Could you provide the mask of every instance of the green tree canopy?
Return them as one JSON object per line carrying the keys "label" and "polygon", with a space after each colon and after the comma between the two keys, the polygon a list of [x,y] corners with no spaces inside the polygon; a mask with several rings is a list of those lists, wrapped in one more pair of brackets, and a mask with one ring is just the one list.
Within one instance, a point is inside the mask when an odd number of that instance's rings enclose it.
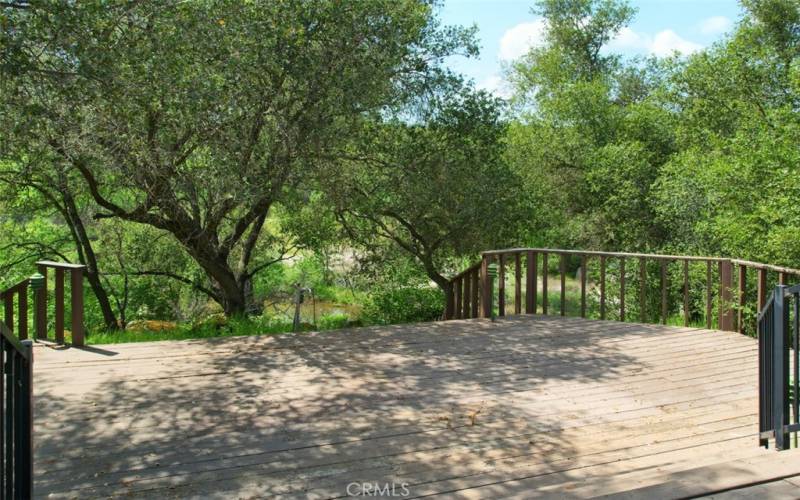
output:
{"label": "green tree canopy", "polygon": [[208,276],[210,294],[230,315],[248,309],[253,274],[274,258],[259,245],[270,207],[318,166],[320,158],[332,159],[336,144],[359,129],[361,115],[395,105],[418,90],[441,58],[458,50],[473,51],[468,30],[439,28],[430,2],[419,0],[316,1],[312,2],[207,0],[192,2],[89,1],[40,0],[1,11],[2,125],[9,133],[3,146],[3,155],[43,169],[56,165],[79,177],[99,209],[95,218],[113,217],[148,225],[172,234]]}
{"label": "green tree canopy", "polygon": [[455,256],[472,255],[501,241],[515,230],[516,203],[519,198],[518,182],[504,161],[503,155],[506,124],[501,118],[501,104],[497,99],[456,82],[449,82],[403,115],[366,124],[360,140],[354,146],[351,160],[340,163],[336,176],[325,176],[326,189],[334,203],[342,225],[353,239],[368,245],[377,237],[391,242],[422,265],[429,278],[446,292],[449,286],[445,276],[448,260]]}

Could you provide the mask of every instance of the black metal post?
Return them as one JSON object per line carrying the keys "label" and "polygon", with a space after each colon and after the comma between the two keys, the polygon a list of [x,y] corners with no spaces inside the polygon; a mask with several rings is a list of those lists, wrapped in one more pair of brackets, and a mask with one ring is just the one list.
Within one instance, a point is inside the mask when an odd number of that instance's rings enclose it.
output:
{"label": "black metal post", "polygon": [[789,399],[787,379],[789,354],[788,349],[788,309],[785,303],[785,294],[788,287],[780,285],[774,289],[773,306],[774,322],[773,351],[773,426],[775,434],[776,449],[783,450],[789,448],[789,433],[785,431],[785,426],[789,424]]}

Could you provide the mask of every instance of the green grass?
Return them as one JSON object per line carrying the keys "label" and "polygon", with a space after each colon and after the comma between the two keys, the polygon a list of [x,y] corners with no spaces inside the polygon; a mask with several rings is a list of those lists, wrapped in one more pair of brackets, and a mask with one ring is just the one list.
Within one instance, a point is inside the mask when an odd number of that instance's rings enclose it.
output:
{"label": "green grass", "polygon": [[[115,331],[105,331],[101,330],[90,332],[87,338],[87,343],[91,345],[176,340],[182,340],[255,335],[277,335],[292,332],[292,322],[280,319],[257,317],[253,318],[243,317],[236,317],[221,321],[211,321],[199,324],[182,323],[172,324],[168,322],[151,322],[155,324],[161,323],[171,327],[157,330],[143,328]],[[322,330],[332,330],[347,327],[349,322],[346,315],[340,314],[331,314],[320,317],[316,328],[311,328],[309,324],[304,324],[303,331]],[[71,335],[67,331],[65,340],[71,343]]]}
{"label": "green grass", "polygon": [[[292,332],[292,324],[285,316],[275,317],[233,318],[214,324],[213,320],[201,324],[181,323],[175,324],[173,328],[157,330],[141,329],[110,332],[100,330],[91,332],[86,341],[92,345],[137,342],[147,342],[167,340],[181,340],[254,335],[276,335]],[[571,277],[565,279],[565,315],[571,317],[580,317],[581,304],[580,282]],[[331,313],[318,316],[315,330],[329,330],[343,328],[351,324],[348,314]],[[560,315],[561,305],[560,279],[558,274],[549,274],[548,315]],[[335,298],[341,303],[353,303],[354,296],[347,290],[331,288],[320,295],[327,299]],[[587,292],[587,304],[586,317],[592,319],[600,319],[599,305]],[[514,295],[513,282],[506,286],[506,314],[514,314]],[[629,303],[626,319],[630,322],[639,322],[638,303]],[[673,313],[667,319],[666,325],[683,326],[683,317],[681,313]],[[607,319],[618,319],[617,306],[610,303],[607,306]],[[542,314],[541,282],[537,297],[537,313]],[[691,327],[705,328],[705,318],[690,323]],[[650,317],[648,322],[657,322],[660,318]],[[522,307],[524,311],[525,295],[523,290],[522,297]],[[497,299],[495,298],[494,309],[497,314]],[[313,330],[306,322],[305,330]],[[712,322],[712,327],[716,327],[716,322]]]}
{"label": "green grass", "polygon": [[133,342],[145,342],[169,340],[182,340],[225,337],[253,335],[273,335],[290,332],[292,328],[292,324],[288,322],[269,322],[246,318],[230,318],[225,325],[202,324],[198,325],[178,323],[175,328],[156,331],[145,329],[113,331],[99,331],[90,333],[86,342],[93,345],[100,344],[126,343]]}

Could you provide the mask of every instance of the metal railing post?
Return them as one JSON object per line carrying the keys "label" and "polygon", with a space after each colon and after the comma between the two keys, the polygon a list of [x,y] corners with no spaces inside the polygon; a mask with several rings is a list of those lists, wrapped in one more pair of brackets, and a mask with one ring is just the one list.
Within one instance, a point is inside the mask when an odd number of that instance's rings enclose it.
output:
{"label": "metal railing post", "polygon": [[32,388],[33,380],[33,340],[23,340],[21,343],[27,358],[26,366],[22,378],[21,390],[22,394],[19,407],[21,419],[17,428],[20,432],[20,438],[18,443],[20,447],[18,456],[20,460],[17,470],[19,474],[18,482],[20,498],[32,498],[33,494],[33,392]]}
{"label": "metal railing post", "polygon": [[773,319],[774,325],[772,362],[773,392],[773,426],[775,434],[776,449],[783,450],[789,448],[789,433],[784,431],[784,426],[789,424],[789,388],[787,383],[789,359],[788,342],[788,326],[789,312],[785,302],[786,286],[780,285],[774,289]]}

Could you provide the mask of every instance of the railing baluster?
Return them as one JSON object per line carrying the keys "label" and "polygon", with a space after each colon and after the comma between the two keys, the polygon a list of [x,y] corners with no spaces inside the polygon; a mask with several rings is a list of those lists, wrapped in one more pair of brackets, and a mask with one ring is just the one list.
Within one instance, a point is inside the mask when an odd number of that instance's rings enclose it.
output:
{"label": "railing baluster", "polygon": [[732,273],[732,263],[728,260],[720,260],[719,265],[720,269],[719,314],[720,319],[718,323],[719,329],[723,331],[733,331],[732,288],[733,288]]}
{"label": "railing baluster", "polygon": [[481,318],[490,318],[492,314],[491,307],[491,299],[492,289],[491,282],[488,271],[489,261],[489,256],[484,255],[482,259],[480,271],[481,303]]}
{"label": "railing baluster", "polygon": [[10,331],[14,332],[14,308],[13,291],[6,291],[3,296],[4,302],[4,312],[5,324]]}
{"label": "railing baluster", "polygon": [[546,315],[548,314],[548,276],[549,272],[548,261],[548,254],[546,251],[543,256],[542,281],[543,279],[542,300],[543,314]]}
{"label": "railing baluster", "polygon": [[757,334],[759,361],[759,446],[768,447],[768,439],[762,433],[767,432],[771,425],[770,411],[771,407],[769,396],[771,393],[771,383],[770,372],[767,368],[768,354],[770,343],[769,337],[771,332],[767,324],[767,318],[771,317],[771,313],[767,312],[761,316],[763,308],[759,308],[759,313],[756,318],[757,324]]}
{"label": "railing baluster", "polygon": [[498,316],[505,316],[505,258],[504,254],[500,254],[498,258],[499,258],[498,290]]}
{"label": "railing baluster", "polygon": [[461,307],[462,313],[462,318],[469,318],[471,309],[469,301],[472,296],[472,278],[469,273],[466,274],[461,277],[464,283],[464,296],[461,298],[464,302]]}
{"label": "railing baluster", "polygon": [[584,254],[581,257],[581,317],[584,318],[586,317],[586,287],[587,279],[586,281],[587,265],[587,258]]}
{"label": "railing baluster", "polygon": [[5,467],[4,471],[5,475],[5,498],[13,498],[13,470],[14,462],[13,449],[12,442],[13,444],[14,389],[13,390],[14,383],[14,350],[6,347],[6,364],[4,368],[6,371],[6,400],[4,416],[5,436]]}
{"label": "railing baluster", "polygon": [[644,258],[640,258],[640,295],[639,299],[640,315],[640,322],[645,323],[647,319],[646,314],[646,290],[647,284],[646,263]]}
{"label": "railing baluster", "polygon": [[745,332],[745,320],[744,311],[746,304],[746,278],[747,270],[746,266],[739,264],[738,267],[738,312],[737,316],[738,330],[741,334]]}
{"label": "railing baluster", "polygon": [[448,290],[446,290],[444,318],[447,320],[454,319],[455,314],[454,309],[454,283],[451,282]]}
{"label": "railing baluster", "polygon": [[563,252],[560,255],[560,312],[561,316],[566,316],[566,256]]}
{"label": "railing baluster", "polygon": [[19,455],[20,459],[18,471],[19,475],[18,481],[21,498],[31,498],[33,490],[33,403],[32,397],[33,371],[33,345],[31,340],[26,340],[21,343],[27,357],[21,359],[21,365],[20,404],[21,409],[20,413],[21,419],[17,424],[20,432],[20,451]]}
{"label": "railing baluster", "polygon": [[7,388],[5,383],[6,377],[7,349],[5,337],[0,333],[0,496],[6,498],[6,464],[5,449],[6,437],[5,430],[6,426],[5,421],[7,417],[5,392]]}
{"label": "railing baluster", "polygon": [[[792,334],[794,355],[793,356],[793,404],[794,424],[800,424],[800,294],[793,294],[794,314],[794,328]],[[795,437],[795,447],[798,447],[798,435],[796,432]]]}
{"label": "railing baluster", "polygon": [[684,326],[688,326],[689,324],[690,313],[689,308],[689,270],[688,268],[689,264],[689,260],[683,260],[683,300]]}
{"label": "railing baluster", "polygon": [[537,307],[537,264],[537,253],[529,250],[527,253],[526,281],[526,314],[535,314]]}
{"label": "railing baluster", "polygon": [[711,315],[712,309],[712,261],[708,260],[707,263],[707,267],[706,302],[706,328],[711,330],[712,326],[712,319]]}
{"label": "railing baluster", "polygon": [[64,316],[65,312],[64,301],[64,269],[57,268],[55,272],[55,339],[58,344],[64,344]]}
{"label": "railing baluster", "polygon": [[453,315],[455,319],[461,319],[461,312],[462,308],[461,304],[462,298],[462,278],[456,278],[453,282],[454,308],[454,313]]}
{"label": "railing baluster", "polygon": [[601,255],[600,260],[600,319],[606,319],[606,279],[605,275],[606,271],[606,257]]}
{"label": "railing baluster", "polygon": [[17,336],[20,340],[24,340],[28,338],[28,305],[27,284],[20,287],[17,292],[18,304],[18,332]]}
{"label": "railing baluster", "polygon": [[722,323],[723,325],[723,290],[722,277],[723,273],[722,268],[722,262],[718,261],[717,265],[718,281],[718,285],[717,296],[718,300],[717,309],[718,316],[717,323],[717,330],[723,330]]}
{"label": "railing baluster", "polygon": [[12,374],[9,381],[9,392],[13,403],[9,409],[10,431],[8,434],[9,438],[10,458],[9,462],[13,468],[13,475],[9,481],[16,491],[17,472],[20,462],[19,450],[20,440],[19,423],[21,419],[20,388],[19,380],[21,373],[21,361],[19,353],[12,349],[13,353],[11,367]]}
{"label": "railing baluster", "polygon": [[515,255],[515,302],[514,306],[515,314],[517,315],[521,314],[521,256],[518,251]]}
{"label": "railing baluster", "polygon": [[620,321],[625,322],[625,264],[626,260],[623,256],[620,260]]}
{"label": "railing baluster", "polygon": [[[35,306],[34,315],[36,319],[36,339],[47,339],[47,312],[48,308],[47,304],[48,300],[47,288],[48,284],[48,267],[40,262],[37,266],[37,272],[43,276],[43,286],[34,291],[35,297]],[[60,270],[62,273],[62,295],[60,304],[56,298],[55,310],[56,320],[56,324],[58,325],[59,314],[61,318],[61,344],[63,344],[63,317],[64,313],[63,292],[63,270],[56,268],[56,276]],[[56,327],[56,340],[58,340],[58,327]],[[55,292],[58,293],[58,288]]]}
{"label": "railing baluster", "polygon": [[661,324],[667,324],[668,306],[668,293],[667,262],[665,259],[661,259],[660,262],[661,284]]}
{"label": "railing baluster", "polygon": [[472,296],[471,299],[471,318],[478,318],[479,296],[479,269],[474,269],[471,274],[471,282],[472,280],[471,291]]}
{"label": "railing baluster", "polygon": [[69,286],[70,290],[70,307],[72,315],[72,345],[81,346],[84,344],[85,329],[83,323],[83,267],[70,270],[70,281]]}
{"label": "railing baluster", "polygon": [[760,268],[758,271],[758,276],[757,289],[758,287],[757,308],[760,312],[764,307],[766,303],[767,285],[767,273],[766,269]]}

